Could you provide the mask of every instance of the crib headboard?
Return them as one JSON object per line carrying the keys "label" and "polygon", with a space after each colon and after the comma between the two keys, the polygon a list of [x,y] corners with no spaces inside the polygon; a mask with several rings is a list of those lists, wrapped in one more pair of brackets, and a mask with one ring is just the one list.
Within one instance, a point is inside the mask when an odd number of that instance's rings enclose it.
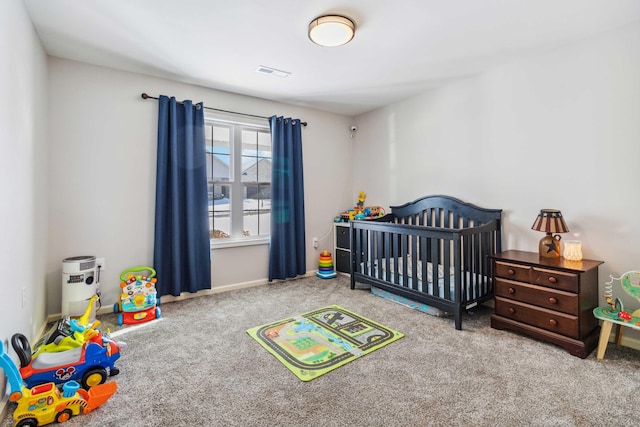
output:
{"label": "crib headboard", "polygon": [[501,220],[502,210],[482,208],[470,203],[464,202],[454,197],[443,195],[431,195],[397,206],[391,206],[391,213],[383,217],[386,222],[390,222],[433,227],[461,229],[485,224],[494,220],[498,221],[498,230],[501,229]]}

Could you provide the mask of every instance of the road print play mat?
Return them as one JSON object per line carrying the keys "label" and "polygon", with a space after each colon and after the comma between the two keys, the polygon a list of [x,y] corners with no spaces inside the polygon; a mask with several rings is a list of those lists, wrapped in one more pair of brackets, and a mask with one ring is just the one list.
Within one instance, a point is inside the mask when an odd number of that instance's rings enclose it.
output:
{"label": "road print play mat", "polygon": [[248,329],[247,333],[278,359],[302,381],[310,381],[357,358],[372,352],[403,337],[403,334],[336,305],[323,308],[269,324]]}

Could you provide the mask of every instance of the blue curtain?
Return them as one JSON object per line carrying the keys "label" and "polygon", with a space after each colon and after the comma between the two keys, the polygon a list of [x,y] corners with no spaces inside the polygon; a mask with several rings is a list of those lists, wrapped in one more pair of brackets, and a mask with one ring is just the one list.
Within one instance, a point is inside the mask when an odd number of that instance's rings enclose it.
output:
{"label": "blue curtain", "polygon": [[159,295],[171,295],[178,296],[182,292],[194,292],[211,288],[211,268],[208,214],[208,202],[204,126],[204,113],[202,104],[193,105],[191,101],[177,102],[175,98],[162,95],[159,99],[156,192],[155,220],[154,265],[158,279],[157,290]]}
{"label": "blue curtain", "polygon": [[269,280],[292,278],[306,273],[305,228],[303,174],[301,124],[300,120],[273,116],[270,120],[270,127],[272,139],[272,162],[271,205],[271,235],[269,253]]}

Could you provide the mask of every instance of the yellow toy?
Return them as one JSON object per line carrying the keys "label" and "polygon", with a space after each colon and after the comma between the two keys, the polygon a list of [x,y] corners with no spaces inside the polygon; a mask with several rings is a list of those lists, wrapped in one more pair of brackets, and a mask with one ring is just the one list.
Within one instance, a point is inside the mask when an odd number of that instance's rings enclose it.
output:
{"label": "yellow toy", "polygon": [[363,213],[364,207],[364,203],[366,198],[366,194],[364,191],[360,191],[358,195],[358,199],[356,209],[355,207],[356,213]]}
{"label": "yellow toy", "polygon": [[78,318],[74,319],[65,316],[58,322],[34,345],[32,358],[36,357],[41,353],[45,352],[50,353],[60,352],[80,347],[85,343],[89,341],[100,332],[96,329],[100,322],[96,321],[90,324],[89,321],[92,309],[98,297],[95,295],[90,298],[86,311]]}

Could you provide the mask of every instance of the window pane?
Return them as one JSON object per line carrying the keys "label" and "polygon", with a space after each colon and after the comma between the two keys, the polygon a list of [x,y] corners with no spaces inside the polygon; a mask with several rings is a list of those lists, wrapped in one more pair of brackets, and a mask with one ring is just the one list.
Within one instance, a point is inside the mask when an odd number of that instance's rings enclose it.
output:
{"label": "window pane", "polygon": [[232,136],[231,128],[227,126],[215,124],[209,124],[205,129],[207,164],[207,175],[211,181],[230,181],[231,175],[231,150]]}
{"label": "window pane", "polygon": [[243,140],[242,159],[243,170],[241,178],[242,182],[263,183],[271,183],[271,143],[270,134],[262,131],[255,131],[243,130],[242,135]]}
{"label": "window pane", "polygon": [[257,131],[251,130],[243,129],[241,134],[242,136],[242,154],[248,156],[257,157],[258,146]]}
{"label": "window pane", "polygon": [[243,224],[244,236],[249,236],[270,235],[271,198],[271,189],[270,185],[245,185],[245,193],[243,215]]}
{"label": "window pane", "polygon": [[209,218],[210,238],[229,238],[231,233],[230,206],[230,185],[216,185],[209,183]]}
{"label": "window pane", "polygon": [[258,132],[258,145],[259,149],[262,154],[262,157],[271,158],[271,149],[272,145],[271,136],[269,132]]}

